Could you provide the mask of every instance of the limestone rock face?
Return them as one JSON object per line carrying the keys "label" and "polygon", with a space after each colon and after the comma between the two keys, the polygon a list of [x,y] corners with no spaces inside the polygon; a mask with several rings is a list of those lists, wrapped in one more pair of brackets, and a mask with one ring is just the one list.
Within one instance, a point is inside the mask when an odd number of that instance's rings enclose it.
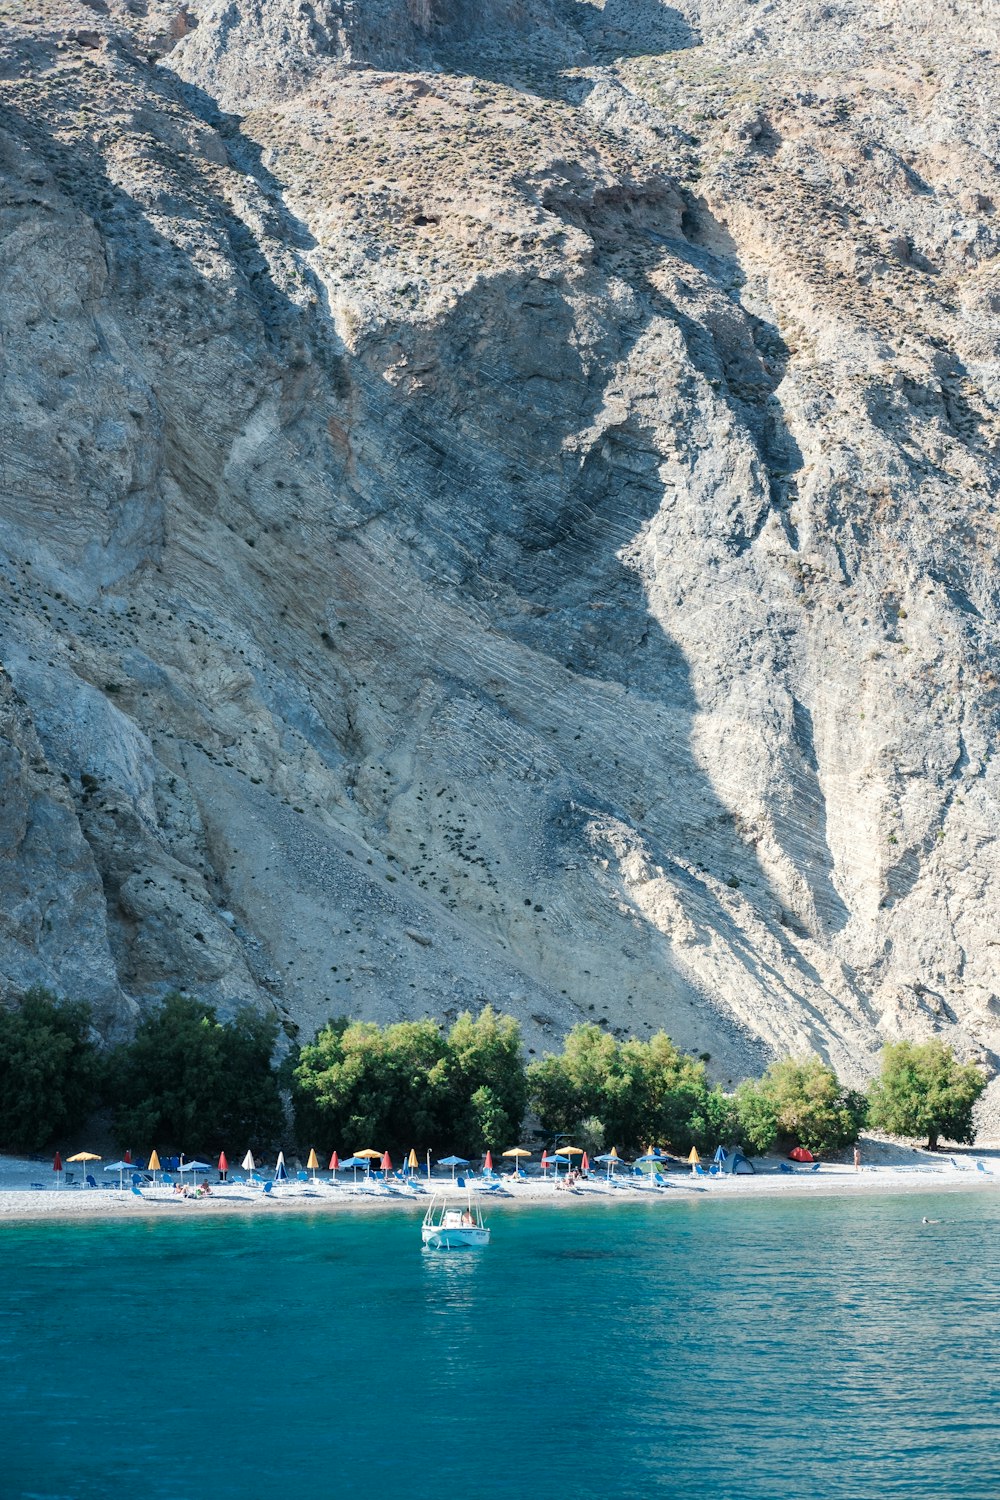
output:
{"label": "limestone rock face", "polygon": [[306,1035],[329,1014],[445,1016],[487,998],[518,1013],[536,1050],[582,1017],[641,1034],[662,1024],[726,1083],[780,1051],[816,1048],[861,1082],[886,1036],[942,1034],[993,1069],[1000,1053],[997,832],[1000,133],[992,6],[931,4],[620,0],[251,0],[42,0],[28,9],[0,0],[0,292],[3,814],[0,983],[42,982],[93,998],[109,1031],[177,983],[227,1008],[251,998]]}

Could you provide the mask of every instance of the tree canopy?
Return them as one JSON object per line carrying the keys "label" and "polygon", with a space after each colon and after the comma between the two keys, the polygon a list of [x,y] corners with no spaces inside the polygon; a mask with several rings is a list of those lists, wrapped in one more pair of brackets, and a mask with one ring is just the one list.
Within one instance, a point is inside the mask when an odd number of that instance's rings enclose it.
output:
{"label": "tree canopy", "polygon": [[11,1008],[0,1007],[0,1142],[16,1150],[30,1151],[42,1148],[57,1136],[78,1129],[96,1104],[99,1071],[96,1050],[90,1040],[91,1010],[83,1003],[62,1000],[42,988],[32,988]]}
{"label": "tree canopy", "polygon": [[374,1023],[333,1020],[301,1049],[291,1071],[296,1133],[300,1141],[322,1140],[352,1150],[370,1147],[394,1150],[450,1148],[471,1153],[508,1146],[519,1133],[527,1098],[518,1022],[487,1007],[475,1018],[468,1011],[459,1016],[446,1035],[433,1020],[394,1023],[383,1028]]}
{"label": "tree canopy", "polygon": [[870,1091],[870,1124],[892,1134],[907,1137],[927,1136],[928,1149],[935,1150],[941,1137],[959,1143],[971,1143],[974,1139],[973,1108],[986,1086],[986,1077],[974,1063],[958,1063],[952,1048],[937,1038],[921,1044],[905,1041],[887,1044],[883,1047],[881,1072]]}
{"label": "tree canopy", "polygon": [[730,1109],[721,1091],[708,1088],[704,1064],[685,1056],[663,1031],[644,1042],[633,1038],[622,1043],[596,1025],[578,1025],[566,1038],[562,1054],[545,1056],[527,1069],[532,1101],[546,1130],[561,1134],[576,1134],[588,1120],[590,1132],[598,1124],[606,1140],[628,1151],[661,1142],[682,1151],[718,1138],[730,1128]]}
{"label": "tree canopy", "polygon": [[247,1145],[258,1150],[271,1145],[280,1133],[284,1116],[276,1074],[271,1061],[278,1033],[278,1022],[248,1007],[238,1011],[231,1021],[221,1024],[214,1009],[189,996],[174,992],[140,1022],[133,1042],[114,1050],[107,1067],[107,1091],[113,1107],[116,1136],[121,1143],[141,1149],[156,1144],[192,1152]]}
{"label": "tree canopy", "polygon": [[817,1155],[837,1151],[855,1141],[865,1121],[866,1101],[862,1094],[844,1089],[832,1068],[813,1055],[801,1058],[785,1058],[771,1063],[760,1080],[742,1083],[734,1096],[737,1133],[742,1145],[754,1151],[768,1151],[775,1143],[785,1146],[801,1145]]}

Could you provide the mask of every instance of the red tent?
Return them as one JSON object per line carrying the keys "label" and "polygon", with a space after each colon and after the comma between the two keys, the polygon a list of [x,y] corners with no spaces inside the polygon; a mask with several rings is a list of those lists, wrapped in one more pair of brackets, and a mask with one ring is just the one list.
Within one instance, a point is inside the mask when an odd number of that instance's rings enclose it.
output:
{"label": "red tent", "polygon": [[814,1157],[808,1149],[798,1145],[789,1152],[789,1159],[801,1162],[810,1162],[814,1161]]}

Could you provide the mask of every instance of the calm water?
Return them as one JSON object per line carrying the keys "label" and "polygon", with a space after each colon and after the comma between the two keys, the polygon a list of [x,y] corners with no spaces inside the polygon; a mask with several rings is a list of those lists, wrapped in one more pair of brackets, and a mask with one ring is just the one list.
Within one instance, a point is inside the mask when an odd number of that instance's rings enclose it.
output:
{"label": "calm water", "polygon": [[483,1500],[594,1500],[644,1496],[691,1500],[882,1500],[886,1497],[987,1500],[1000,1494],[997,1334],[1000,1325],[999,1198],[984,1194],[863,1201],[690,1203],[559,1212],[489,1207],[495,1242],[483,1254],[422,1253],[416,1218],[257,1217],[247,1222],[166,1218],[141,1224],[0,1227],[0,1494],[4,1500],[233,1500],[320,1500],[356,1496],[424,1500],[450,1490]]}

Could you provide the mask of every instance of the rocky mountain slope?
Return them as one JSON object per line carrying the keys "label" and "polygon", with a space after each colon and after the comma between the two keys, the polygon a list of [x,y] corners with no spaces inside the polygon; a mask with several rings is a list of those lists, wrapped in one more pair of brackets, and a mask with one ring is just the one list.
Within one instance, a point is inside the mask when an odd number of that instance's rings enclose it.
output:
{"label": "rocky mountain slope", "polygon": [[992,3],[584,0],[0,0],[0,459],[2,580],[0,986],[41,982],[91,998],[107,1034],[178,982],[227,1008],[251,997],[306,1034],[330,1013],[443,1016],[487,998],[518,1013],[539,1050],[581,1016],[640,1033],[663,1024],[725,1082],[780,1051],[817,1047],[853,1080],[864,1079],[885,1036],[942,1033],[993,1068],[1000,1054],[997,833],[1000,122]]}

